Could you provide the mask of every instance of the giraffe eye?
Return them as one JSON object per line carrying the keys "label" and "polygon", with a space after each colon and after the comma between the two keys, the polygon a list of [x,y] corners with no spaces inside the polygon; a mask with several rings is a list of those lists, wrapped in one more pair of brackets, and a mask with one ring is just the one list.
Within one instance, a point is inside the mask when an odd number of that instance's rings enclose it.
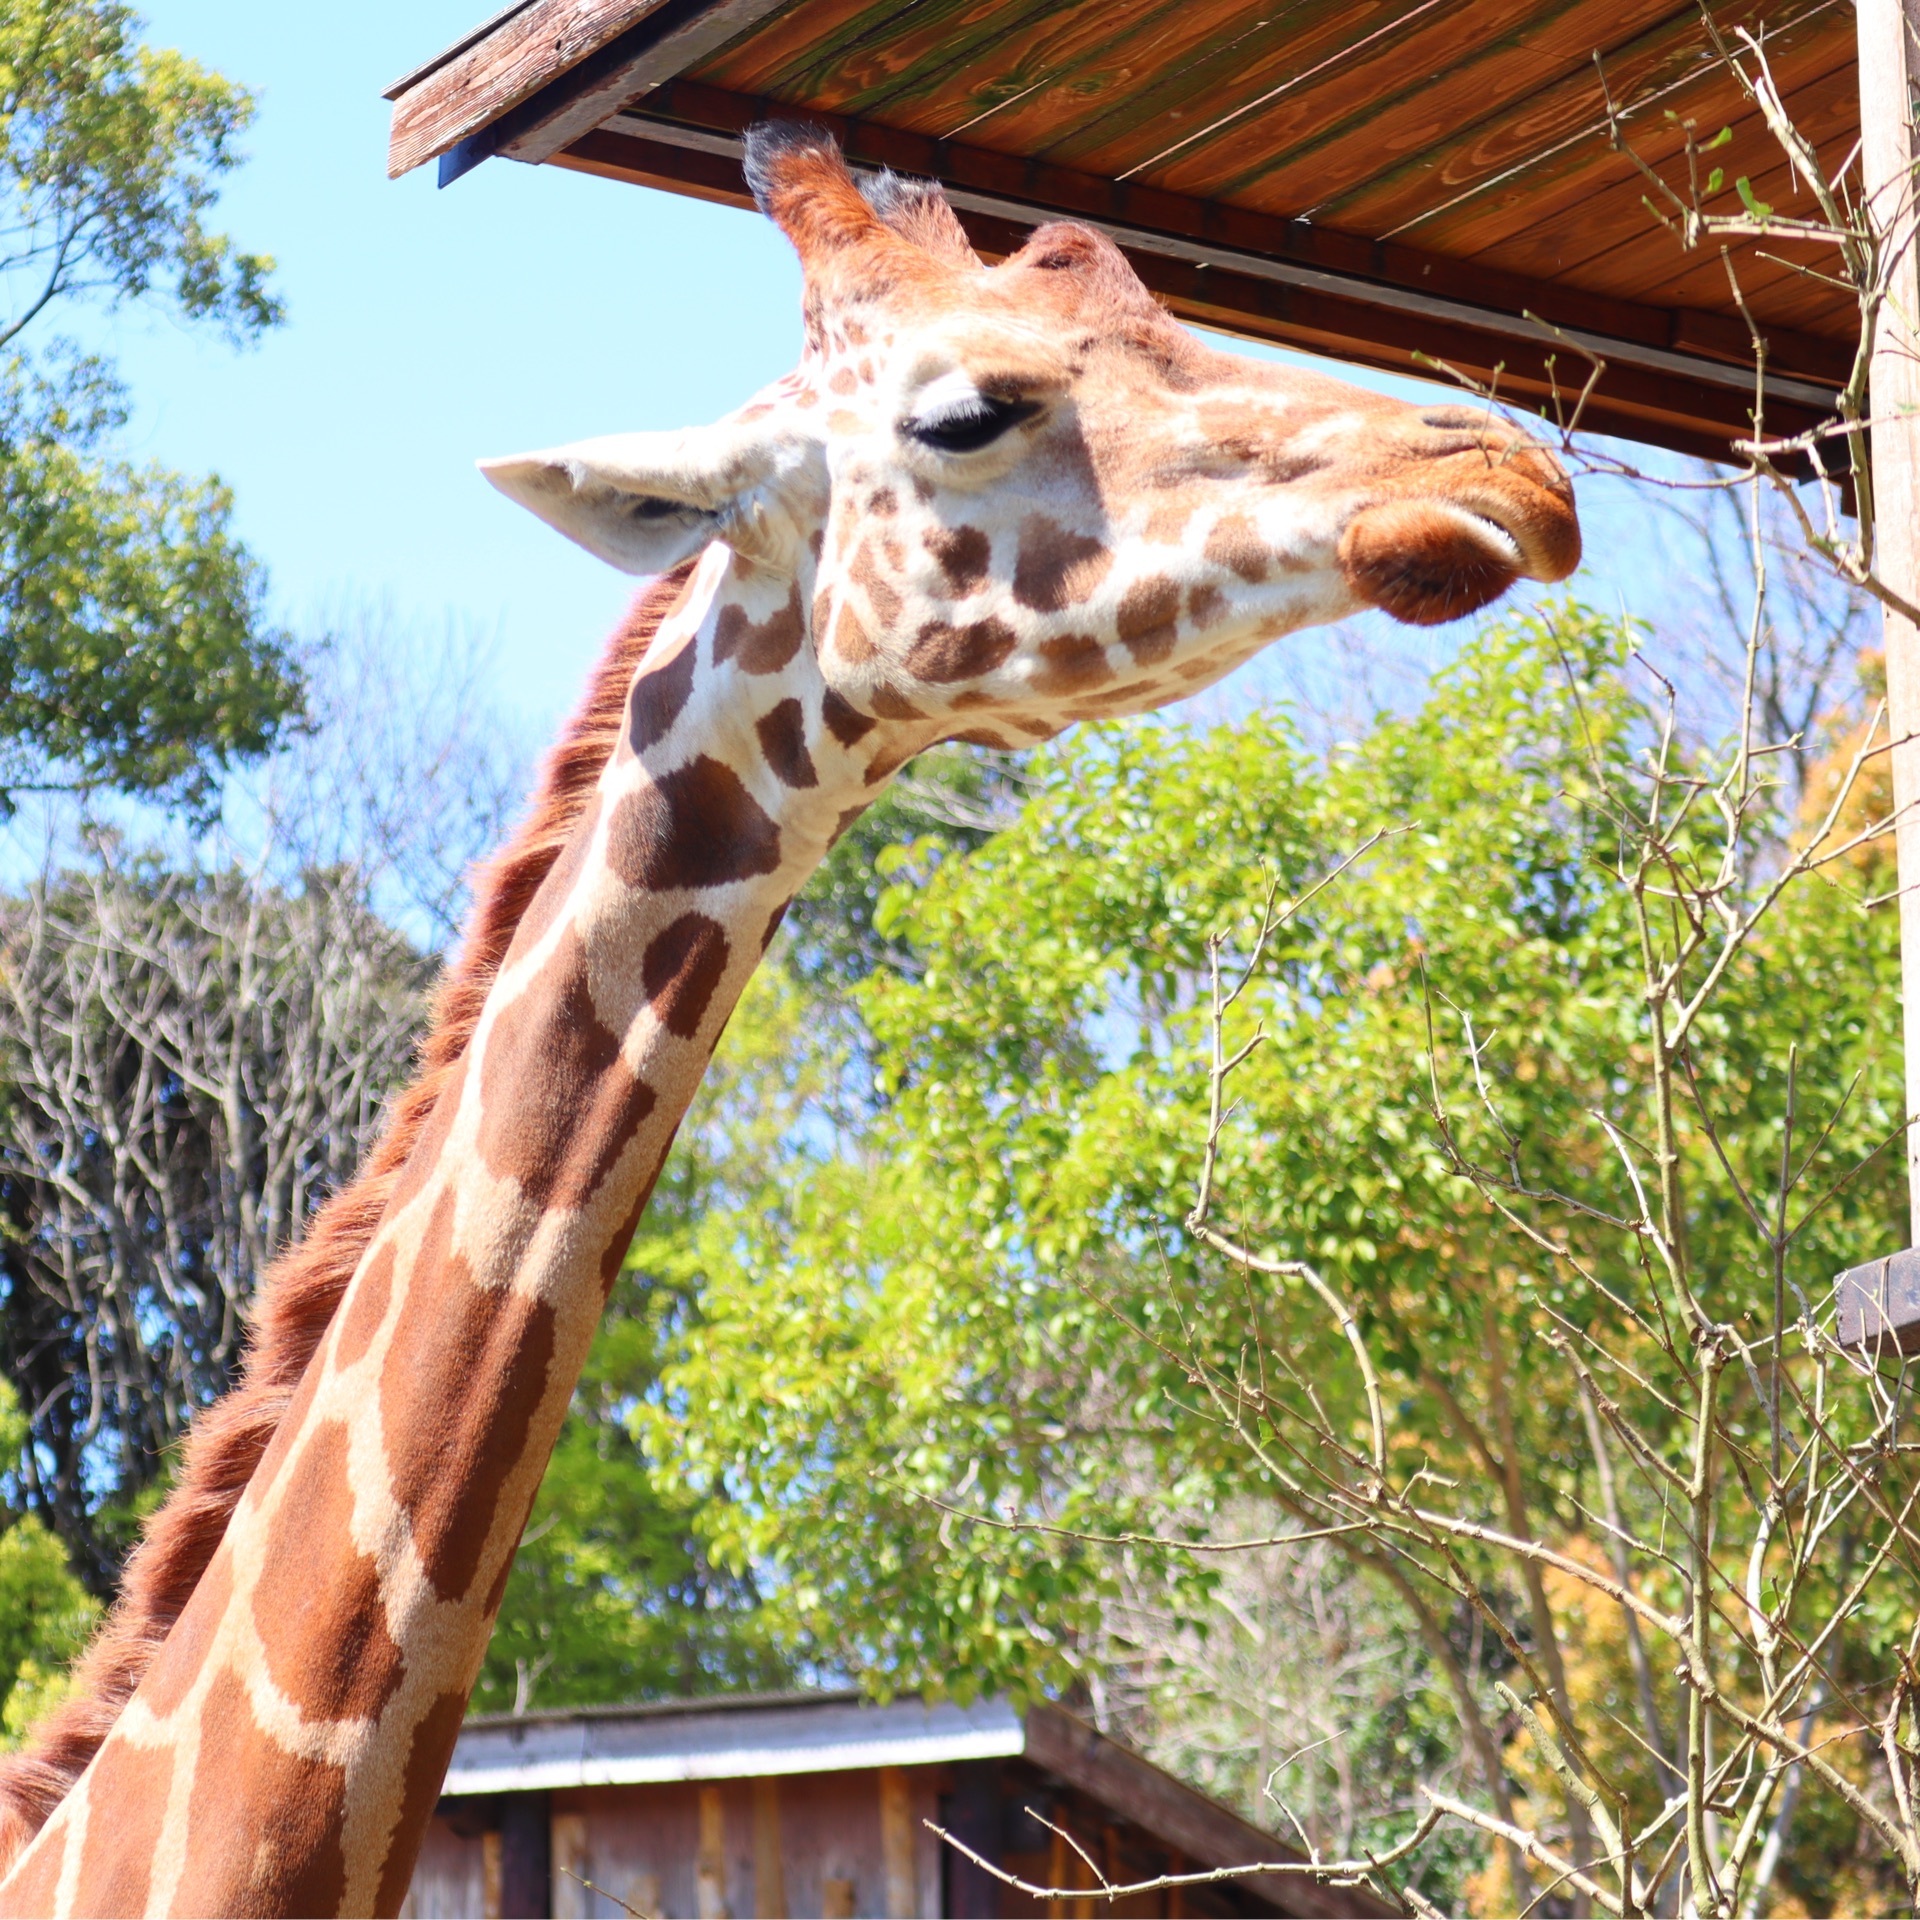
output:
{"label": "giraffe eye", "polygon": [[981,450],[1041,411],[1038,401],[1010,399],[972,392],[944,402],[927,413],[905,423],[905,432],[921,444],[941,452],[961,454]]}

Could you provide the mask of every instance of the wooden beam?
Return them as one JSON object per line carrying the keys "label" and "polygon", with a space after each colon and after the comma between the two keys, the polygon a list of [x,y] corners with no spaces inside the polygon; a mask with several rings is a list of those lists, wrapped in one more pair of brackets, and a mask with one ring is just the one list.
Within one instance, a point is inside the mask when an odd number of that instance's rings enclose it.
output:
{"label": "wooden beam", "polygon": [[490,29],[468,39],[388,90],[394,101],[388,160],[389,177],[397,177],[451,148],[573,68],[660,5],[662,0],[538,0],[498,16]]}
{"label": "wooden beam", "polygon": [[786,5],[790,0],[659,0],[640,19],[595,48],[535,92],[482,121],[439,153],[439,185],[445,187],[488,158],[501,156],[539,164],[614,116],[625,103],[658,87],[709,57]]}
{"label": "wooden beam", "polygon": [[[1727,460],[1729,439],[1751,431],[1752,370],[1733,349],[1736,324],[1703,312],[1673,313],[1489,273],[1399,247],[1382,247],[1303,222],[1276,219],[822,114],[854,163],[940,178],[976,245],[992,257],[1011,252],[1043,220],[1072,216],[1102,227],[1123,247],[1142,279],[1184,319],[1405,374],[1421,374],[1420,354],[1497,385],[1502,397],[1553,418],[1577,393],[1589,371],[1576,340],[1608,364],[1582,424],[1708,459]],[[741,130],[779,108],[704,86],[676,81],[553,156],[553,164],[738,205],[750,204],[738,168]],[[1770,332],[1771,362],[1784,371],[1769,384],[1769,426],[1777,431],[1800,431],[1824,417],[1846,356],[1823,338]]]}
{"label": "wooden beam", "polygon": [[1920,1352],[1920,1252],[1905,1250],[1845,1271],[1839,1279],[1837,1339],[1842,1348],[1888,1358]]}
{"label": "wooden beam", "polygon": [[[1909,602],[1920,600],[1920,353],[1913,327],[1920,297],[1914,245],[1915,83],[1920,76],[1920,0],[1857,0],[1863,185],[1878,220],[1902,235],[1892,296],[1881,311],[1871,366],[1873,523],[1878,572]],[[1887,680],[1900,912],[1907,1114],[1920,1111],[1920,630],[1889,611],[1883,623]],[[1905,1139],[1910,1196],[1910,1246],[1920,1247],[1920,1129],[1910,1125]]]}
{"label": "wooden beam", "polygon": [[911,1920],[919,1911],[913,1807],[913,1783],[906,1769],[897,1766],[878,1769],[878,1784],[884,1888],[883,1912],[894,1920]]}
{"label": "wooden beam", "polygon": [[[1026,1712],[1026,1759],[1086,1794],[1187,1857],[1190,1870],[1302,1861],[1303,1855],[1056,1706],[1037,1705]],[[1328,1887],[1304,1875],[1255,1874],[1236,1882],[1283,1913],[1312,1920],[1342,1916],[1363,1920],[1393,1912],[1362,1889]]]}
{"label": "wooden beam", "polygon": [[784,1877],[784,1854],[781,1819],[781,1784],[778,1776],[764,1776],[753,1779],[754,1913],[761,1920],[785,1920],[789,1912]]}

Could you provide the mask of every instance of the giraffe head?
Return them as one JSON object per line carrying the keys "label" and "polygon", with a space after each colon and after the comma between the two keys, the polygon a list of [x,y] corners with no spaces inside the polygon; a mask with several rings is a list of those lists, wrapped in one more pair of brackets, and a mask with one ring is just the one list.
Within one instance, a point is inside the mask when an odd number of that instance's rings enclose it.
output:
{"label": "giraffe head", "polygon": [[1578,564],[1580,541],[1568,479],[1545,451],[1482,408],[1401,402],[1314,373],[1258,362],[1202,345],[1160,308],[1110,241],[1082,225],[1048,225],[998,267],[981,264],[939,189],[886,176],[857,185],[830,140],[809,130],[773,125],[748,135],[747,174],[759,203],[795,245],[805,273],[805,351],[797,369],[715,426],[674,433],[619,435],[484,465],[492,482],[581,545],[630,572],[656,573],[719,541],[729,550],[738,645],[817,661],[829,708],[887,725],[889,765],[943,736],[1008,747],[1047,737],[1074,720],[1147,710],[1208,684],[1278,636],[1374,605],[1407,622],[1434,623],[1479,609],[1521,577],[1558,581]]}

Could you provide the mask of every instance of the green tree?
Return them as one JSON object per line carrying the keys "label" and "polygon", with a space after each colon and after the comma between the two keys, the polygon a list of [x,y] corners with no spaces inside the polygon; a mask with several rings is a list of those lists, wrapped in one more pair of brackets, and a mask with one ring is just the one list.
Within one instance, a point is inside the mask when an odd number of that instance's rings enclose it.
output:
{"label": "green tree", "polygon": [[0,570],[0,804],[28,789],[110,786],[205,805],[229,762],[265,749],[300,704],[299,678],[283,640],[265,618],[261,572],[231,532],[231,497],[221,484],[127,463],[112,452],[127,401],[108,364],[44,334],[52,316],[75,303],[155,302],[243,341],[280,319],[267,257],[241,250],[207,224],[221,175],[232,168],[254,105],[248,93],[179,54],[140,45],[138,17],[112,0],[24,0],[0,10]]}
{"label": "green tree", "polygon": [[[61,1698],[67,1666],[82,1648],[98,1617],[99,1606],[70,1571],[62,1544],[33,1515],[9,1515],[0,1534],[0,1745],[17,1745],[35,1718]],[[27,1440],[27,1423],[10,1384],[0,1379],[0,1457],[15,1458]]]}
{"label": "green tree", "polygon": [[[1187,1231],[1206,1131],[1210,938],[1228,931],[1243,962],[1268,891],[1300,906],[1263,945],[1227,1041],[1266,1034],[1241,1071],[1215,1174],[1223,1225],[1270,1257],[1311,1260],[1350,1302],[1385,1363],[1394,1449],[1463,1492],[1486,1525],[1542,1533],[1576,1555],[1604,1551],[1591,1446],[1556,1328],[1576,1324],[1638,1353],[1626,1303],[1646,1299],[1645,1255],[1601,1223],[1634,1212],[1615,1137],[1650,1138],[1640,1060],[1646,1011],[1617,792],[1641,776],[1661,729],[1626,686],[1627,633],[1576,606],[1489,627],[1414,711],[1321,760],[1272,719],[1197,735],[1155,725],[1085,734],[1037,758],[1019,821],[975,851],[901,862],[876,926],[911,962],[878,965],[857,992],[879,1094],[851,1139],[776,1168],[775,1192],[704,1228],[700,1288],[641,1423],[665,1484],[703,1501],[698,1530],[720,1563],[754,1571],[779,1639],[886,1685],[1092,1694],[1178,1639],[1223,1631],[1221,1560],[1178,1547],[1301,1524],[1273,1432],[1236,1428],[1200,1385],[1282,1355],[1328,1430],[1365,1434],[1368,1416],[1338,1328],[1303,1284],[1247,1285]],[[1682,1122],[1689,1236],[1726,1319],[1770,1326],[1771,1288],[1731,1182],[1776,1162],[1793,1099],[1811,1189],[1837,1188],[1793,1252],[1808,1290],[1897,1231],[1899,1072],[1887,1018],[1896,970],[1890,916],[1861,916],[1831,887],[1797,886],[1722,981],[1695,1057],[1719,1137]],[[1359,1542],[1348,1557],[1416,1658],[1408,1710],[1376,1715],[1379,1774],[1404,1781],[1407,1754],[1506,1752],[1512,1726],[1490,1689],[1507,1664],[1446,1595]],[[1632,1689],[1619,1632],[1548,1581],[1512,1586],[1509,1609],[1570,1689]],[[1594,1279],[1569,1280],[1489,1205],[1462,1162],[1541,1169],[1590,1215],[1554,1221]],[[1383,1796],[1361,1825],[1368,1845],[1404,1832],[1414,1808]],[[1158,1650],[1127,1640],[1126,1602],[1153,1593]],[[1432,1866],[1429,1897],[1458,1898],[1472,1848]],[[1676,859],[1705,858],[1712,820],[1676,829]]]}

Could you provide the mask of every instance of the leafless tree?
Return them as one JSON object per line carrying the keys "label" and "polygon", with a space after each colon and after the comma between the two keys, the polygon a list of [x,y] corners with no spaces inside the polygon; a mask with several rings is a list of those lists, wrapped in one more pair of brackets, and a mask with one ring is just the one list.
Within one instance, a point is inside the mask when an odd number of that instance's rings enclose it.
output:
{"label": "leafless tree", "polygon": [[91,1586],[109,1592],[132,1525],[129,1505],[165,1468],[165,1450],[230,1378],[257,1276],[361,1158],[412,1058],[438,956],[461,912],[467,867],[502,831],[520,759],[480,686],[484,657],[456,636],[428,645],[381,611],[353,610],[308,649],[311,725],[230,793],[221,831],[192,838],[150,818],[70,819],[44,850],[38,878],[0,901],[0,1357],[30,1422],[30,1443],[11,1474],[18,1501],[57,1528]]}
{"label": "leafless tree", "polygon": [[[1754,431],[1733,448],[1745,471],[1662,474],[1577,439],[1580,395],[1570,396],[1563,446],[1575,465],[1646,484],[1697,538],[1708,605],[1684,658],[1702,669],[1686,714],[1668,685],[1633,771],[1591,767],[1615,843],[1607,863],[1635,941],[1638,1021],[1586,1138],[1533,1142],[1516,1123],[1503,1043],[1434,991],[1424,1058],[1435,1138],[1503,1237],[1586,1453],[1560,1512],[1527,1497],[1518,1468],[1512,1362],[1491,1312],[1470,1408],[1436,1366],[1419,1383],[1448,1406],[1472,1471],[1448,1474],[1396,1421],[1391,1388],[1408,1364],[1378,1303],[1365,1315],[1318,1266],[1239,1236],[1223,1174],[1238,1072],[1264,1038],[1242,995],[1275,928],[1305,902],[1269,907],[1234,961],[1216,944],[1203,1172],[1180,1222],[1241,1290],[1249,1336],[1234,1353],[1176,1336],[1167,1349],[1208,1417],[1240,1450],[1303,1547],[1248,1542],[1249,1555],[1324,1544],[1396,1595],[1455,1692],[1470,1777],[1414,1780],[1429,1817],[1393,1854],[1370,1859],[1337,1829],[1298,1827],[1329,1881],[1364,1882],[1420,1914],[1433,1911],[1396,1865],[1444,1826],[1478,1833],[1505,1878],[1504,1910],[1732,1919],[1769,1910],[1804,1797],[1820,1794],[1876,1895],[1909,1912],[1920,1898],[1920,1502],[1912,1361],[1892,1347],[1840,1343],[1830,1272],[1809,1271],[1808,1229],[1862,1170],[1820,1164],[1854,1088],[1801,1085],[1797,1048],[1767,1068],[1786,1095],[1758,1152],[1723,1086],[1729,989],[1795,887],[1835,886],[1858,912],[1890,907],[1852,883],[1883,867],[1892,832],[1886,715],[1848,683],[1870,608],[1920,618],[1879,565],[1867,381],[1882,334],[1913,331],[1899,294],[1919,238],[1910,191],[1875,203],[1859,182],[1858,148],[1831,171],[1787,115],[1758,34],[1725,36],[1703,10],[1707,33],[1790,164],[1805,210],[1783,213],[1739,185],[1744,213],[1714,212],[1716,138],[1703,131],[1666,173],[1638,160],[1650,205],[1688,248],[1754,240],[1857,300],[1858,352],[1829,421],[1791,436],[1768,429],[1766,344],[1755,327]],[[1464,1607],[1500,1655],[1500,1672],[1472,1680],[1440,1626]],[[1604,1687],[1573,1670],[1582,1632],[1619,1655]],[[1600,1202],[1578,1169],[1612,1168],[1619,1198]],[[1701,1229],[1707,1187],[1735,1238]],[[1462,1293],[1486,1284],[1459,1256]]]}
{"label": "leafless tree", "polygon": [[432,965],[368,908],[351,871],[314,872],[297,893],[257,882],[235,867],[209,875],[171,871],[103,845],[97,859],[0,903],[0,1211],[6,1303],[0,1350],[29,1418],[32,1440],[19,1466],[26,1502],[59,1531],[96,1587],[110,1584],[115,1554],[97,1522],[102,1486],[131,1494],[151,1479],[193,1412],[223,1387],[236,1358],[253,1283],[276,1249],[297,1237],[317,1201],[351,1171],[378,1125],[384,1096],[406,1070]]}

